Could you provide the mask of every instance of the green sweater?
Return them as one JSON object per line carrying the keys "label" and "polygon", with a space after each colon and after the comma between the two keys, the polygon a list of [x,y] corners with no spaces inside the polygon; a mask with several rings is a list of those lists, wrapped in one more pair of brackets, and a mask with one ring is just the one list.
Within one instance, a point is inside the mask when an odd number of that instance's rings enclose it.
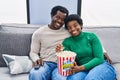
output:
{"label": "green sweater", "polygon": [[94,67],[102,63],[103,63],[104,60],[102,47],[100,41],[97,36],[93,33],[87,32],[82,32],[77,36],[72,36],[68,38],[66,38],[63,42],[64,50],[67,50],[75,52],[77,55],[76,54],[76,58],[75,62],[76,61],[78,66],[83,65],[87,71],[88,70],[89,70]]}

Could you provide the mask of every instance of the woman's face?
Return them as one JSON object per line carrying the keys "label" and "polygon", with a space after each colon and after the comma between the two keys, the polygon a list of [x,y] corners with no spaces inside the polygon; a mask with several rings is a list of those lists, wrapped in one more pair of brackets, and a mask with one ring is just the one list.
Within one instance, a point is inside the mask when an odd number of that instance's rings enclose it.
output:
{"label": "woman's face", "polygon": [[72,36],[76,36],[79,35],[82,30],[81,28],[83,27],[75,20],[71,20],[73,21],[69,21],[67,24],[68,28],[68,30]]}

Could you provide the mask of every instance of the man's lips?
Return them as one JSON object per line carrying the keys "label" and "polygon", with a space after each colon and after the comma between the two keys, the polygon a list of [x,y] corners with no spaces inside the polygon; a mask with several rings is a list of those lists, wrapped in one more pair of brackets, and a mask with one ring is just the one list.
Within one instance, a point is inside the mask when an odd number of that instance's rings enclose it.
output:
{"label": "man's lips", "polygon": [[58,23],[56,23],[56,26],[60,26],[60,24]]}
{"label": "man's lips", "polygon": [[61,27],[61,24],[57,23],[55,23],[56,28],[57,27]]}

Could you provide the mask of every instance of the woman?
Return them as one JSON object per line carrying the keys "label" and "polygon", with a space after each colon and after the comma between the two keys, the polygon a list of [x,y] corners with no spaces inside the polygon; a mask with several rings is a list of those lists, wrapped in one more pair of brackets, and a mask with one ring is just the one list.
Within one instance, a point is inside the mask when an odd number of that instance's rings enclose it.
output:
{"label": "woman", "polygon": [[[76,53],[77,55],[75,60],[76,62],[74,67],[72,67],[70,74],[67,78],[67,80],[114,80],[116,76],[114,68],[106,61],[104,59],[102,47],[100,41],[96,35],[96,34],[89,32],[84,32],[82,31],[83,25],[82,19],[77,15],[75,14],[71,14],[73,15],[70,15],[66,18],[65,23],[65,27],[71,35],[71,37],[65,39],[62,44],[63,44],[64,50],[72,51]],[[57,52],[61,51],[62,47],[61,45],[58,45],[56,49]]]}

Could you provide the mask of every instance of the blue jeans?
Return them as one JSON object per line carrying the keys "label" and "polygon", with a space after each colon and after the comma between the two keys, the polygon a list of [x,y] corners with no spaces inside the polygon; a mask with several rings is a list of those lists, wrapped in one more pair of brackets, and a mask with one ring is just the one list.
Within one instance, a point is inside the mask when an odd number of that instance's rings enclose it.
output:
{"label": "blue jeans", "polygon": [[114,80],[116,76],[115,70],[114,69],[109,63],[105,61],[104,63],[97,66],[88,71],[82,71],[69,76],[68,77],[62,76],[58,74],[58,70],[56,69],[52,72],[53,76],[52,74],[52,80]]}
{"label": "blue jeans", "polygon": [[31,69],[29,76],[29,80],[51,80],[52,72],[53,70],[57,68],[57,63],[51,62],[44,62],[44,65],[43,66],[39,66],[41,67],[37,70],[33,69],[35,68]]}

